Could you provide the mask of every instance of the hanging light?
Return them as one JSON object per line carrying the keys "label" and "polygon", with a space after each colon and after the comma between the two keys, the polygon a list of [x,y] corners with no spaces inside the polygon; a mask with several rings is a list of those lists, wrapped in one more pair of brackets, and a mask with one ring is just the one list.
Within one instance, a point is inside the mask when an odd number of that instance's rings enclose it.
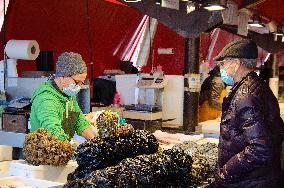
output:
{"label": "hanging light", "polygon": [[207,3],[203,4],[203,8],[209,11],[220,11],[226,9],[227,7],[225,6],[226,2],[225,0],[213,0],[209,1]]}
{"label": "hanging light", "polygon": [[161,0],[156,0],[156,4],[159,5],[161,5]]}
{"label": "hanging light", "polygon": [[282,26],[277,26],[277,30],[274,34],[277,36],[283,36],[284,35]]}
{"label": "hanging light", "polygon": [[191,13],[191,12],[195,11],[196,7],[195,8],[195,3],[192,1],[188,1],[187,6],[187,14]]}
{"label": "hanging light", "polygon": [[275,33],[276,36],[283,36],[284,34],[282,33]]}
{"label": "hanging light", "polygon": [[277,41],[278,40],[278,36],[281,36],[282,37],[281,41],[284,42],[284,38],[283,40],[284,36],[283,30],[282,26],[279,26],[278,24],[276,32],[273,32],[274,37],[274,41]]}
{"label": "hanging light", "polygon": [[266,26],[262,23],[261,24],[261,19],[259,15],[258,17],[254,15],[253,18],[253,20],[249,22],[248,23],[249,26],[253,27],[262,28]]}
{"label": "hanging light", "polygon": [[256,27],[260,28],[265,27],[265,25],[256,21],[252,21],[254,22],[249,22],[248,25],[252,27]]}
{"label": "hanging light", "polygon": [[136,2],[140,2],[142,0],[123,0],[126,2],[130,2],[131,3]]}

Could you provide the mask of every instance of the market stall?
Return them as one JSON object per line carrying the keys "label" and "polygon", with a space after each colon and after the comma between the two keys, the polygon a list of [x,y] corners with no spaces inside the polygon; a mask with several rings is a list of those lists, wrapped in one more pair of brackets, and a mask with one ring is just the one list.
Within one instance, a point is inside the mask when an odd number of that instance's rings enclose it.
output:
{"label": "market stall", "polygon": [[[4,93],[0,93],[2,120],[0,128],[0,188],[11,188],[32,187],[40,188],[113,187],[191,187],[202,188],[214,184],[218,159],[218,151],[221,117],[198,123],[199,96],[202,82],[209,69],[214,66],[213,57],[228,43],[244,36],[255,40],[258,45],[258,55],[257,64],[262,67],[267,61],[271,61],[270,86],[276,96],[278,95],[277,63],[281,63],[276,53],[284,50],[283,17],[275,14],[268,21],[267,2],[273,1],[227,1],[219,6],[219,10],[210,10],[210,6],[198,0],[189,1],[169,0],[156,1],[152,0],[136,1],[117,0],[73,2],[63,1],[54,4],[47,0],[36,3],[29,1],[11,1],[11,5],[4,29],[3,39],[22,38],[35,38],[39,42],[41,49],[53,52],[47,63],[51,70],[40,72],[33,62],[40,53],[39,45],[27,45],[20,49],[21,45],[13,45],[4,51],[3,70],[0,75]],[[50,127],[46,121],[37,124],[41,127],[32,131],[30,121],[32,92],[47,81],[52,90],[47,89],[49,96],[38,102],[39,106],[47,101],[52,113],[46,115],[46,109],[36,109],[39,115],[32,118],[38,120],[52,117],[57,127]],[[54,72],[53,60],[58,58],[59,63],[62,51],[72,57],[68,59],[73,66],[61,66],[60,75],[48,75]],[[257,21],[266,28],[257,29],[247,23]],[[90,85],[83,79],[73,78],[80,74],[84,74],[83,78],[91,79]],[[84,99],[78,102],[76,96],[81,88],[79,95]],[[9,74],[6,73],[8,65],[13,67]],[[280,102],[280,112],[282,117],[284,109]],[[60,103],[50,100],[55,95]],[[49,27],[42,27],[43,22],[49,23]],[[57,30],[58,36],[50,35]],[[31,27],[26,21],[36,24]],[[124,63],[129,63],[128,67],[122,67]],[[64,71],[70,68],[72,74]],[[221,104],[217,107],[221,114]],[[23,28],[15,27],[21,23]],[[67,10],[59,14],[58,10]],[[74,115],[76,119],[67,119]],[[42,129],[41,124],[48,125]],[[20,9],[25,5],[28,9]],[[80,36],[76,41],[74,36]],[[69,57],[63,56],[63,61]],[[19,59],[18,66],[15,59]],[[15,157],[15,153],[22,155]],[[17,41],[22,44],[22,40]]]}
{"label": "market stall", "polygon": [[[98,137],[93,140],[87,141],[80,145],[72,145],[76,148],[76,153],[74,156],[74,150],[69,142],[61,142],[41,128],[37,131],[26,136],[23,152],[24,154],[24,160],[18,161],[10,161],[2,171],[7,176],[23,177],[19,179],[5,178],[0,180],[1,185],[14,185],[11,180],[17,180],[17,182],[26,182],[26,178],[36,179],[47,182],[43,185],[52,185],[52,182],[60,182],[56,184],[65,183],[64,187],[72,187],[131,186],[138,187],[159,185],[162,186],[174,186],[187,187],[191,184],[193,187],[207,185],[213,181],[214,168],[217,158],[217,144],[218,140],[215,135],[196,134],[188,135],[181,133],[170,133],[157,131],[153,134],[144,130],[134,130],[132,126],[128,124],[123,124],[117,113],[110,111],[103,111],[96,119]],[[33,186],[36,185],[37,180],[34,180]],[[77,161],[70,161],[71,157]],[[0,164],[4,166],[3,161]]]}

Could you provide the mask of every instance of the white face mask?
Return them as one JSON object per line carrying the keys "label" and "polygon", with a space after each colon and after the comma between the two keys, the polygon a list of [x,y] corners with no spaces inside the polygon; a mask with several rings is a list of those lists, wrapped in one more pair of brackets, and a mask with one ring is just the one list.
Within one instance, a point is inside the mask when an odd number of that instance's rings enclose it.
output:
{"label": "white face mask", "polygon": [[63,91],[66,95],[71,96],[76,96],[79,92],[81,88],[81,87],[75,84],[71,84],[67,87],[62,89],[64,90]]}

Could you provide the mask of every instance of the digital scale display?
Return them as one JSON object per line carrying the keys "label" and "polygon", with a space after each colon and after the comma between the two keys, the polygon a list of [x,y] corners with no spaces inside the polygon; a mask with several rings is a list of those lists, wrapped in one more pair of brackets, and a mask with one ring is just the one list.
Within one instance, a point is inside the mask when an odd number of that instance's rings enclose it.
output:
{"label": "digital scale display", "polygon": [[147,75],[142,75],[139,79],[137,84],[139,88],[155,88],[159,89],[160,88],[164,88],[165,84],[165,77],[160,75],[159,76]]}

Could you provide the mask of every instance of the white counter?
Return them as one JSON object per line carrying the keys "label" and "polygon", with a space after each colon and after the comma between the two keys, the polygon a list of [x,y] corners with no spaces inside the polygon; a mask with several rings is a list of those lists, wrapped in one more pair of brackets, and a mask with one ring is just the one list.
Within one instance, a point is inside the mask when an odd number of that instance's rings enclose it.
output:
{"label": "white counter", "polygon": [[216,119],[217,120],[210,120],[203,122],[199,123],[197,127],[196,128],[196,132],[209,133],[220,134],[220,121]]}

